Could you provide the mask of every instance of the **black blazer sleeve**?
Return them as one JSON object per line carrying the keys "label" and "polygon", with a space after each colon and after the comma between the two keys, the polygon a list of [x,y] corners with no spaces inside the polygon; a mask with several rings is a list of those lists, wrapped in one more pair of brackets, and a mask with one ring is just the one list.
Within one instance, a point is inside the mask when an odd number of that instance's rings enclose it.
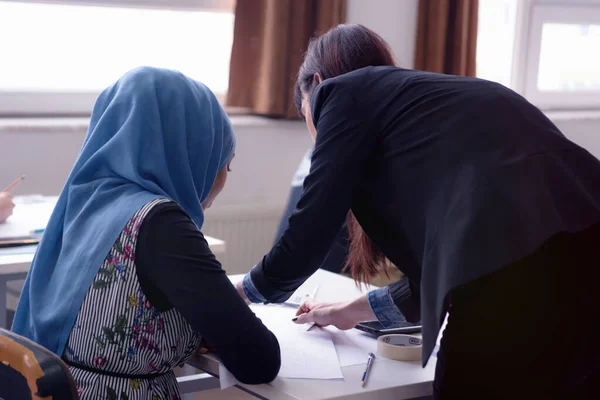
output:
{"label": "black blazer sleeve", "polygon": [[330,79],[319,86],[312,100],[314,122],[317,129],[317,137],[309,175],[305,178],[303,195],[289,221],[289,226],[282,237],[270,252],[251,270],[251,279],[258,290],[269,302],[283,302],[310,276],[318,269],[331,246],[343,223],[353,198],[359,187],[365,168],[373,154],[377,139],[376,134],[377,128],[369,118],[369,111],[356,101],[351,83]]}
{"label": "black blazer sleeve", "polygon": [[[345,222],[338,233],[325,259],[320,266],[320,268],[336,273],[341,273],[344,267],[348,253],[348,233]],[[289,194],[287,206],[281,219],[278,231],[275,240],[275,246],[283,234],[288,226],[288,220],[296,208],[298,202],[302,195],[303,190],[302,186],[292,186]]]}

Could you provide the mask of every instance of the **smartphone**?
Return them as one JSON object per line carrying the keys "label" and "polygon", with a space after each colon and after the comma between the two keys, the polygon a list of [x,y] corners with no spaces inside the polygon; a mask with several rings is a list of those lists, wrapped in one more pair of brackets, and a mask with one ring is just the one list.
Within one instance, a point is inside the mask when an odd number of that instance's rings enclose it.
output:
{"label": "smartphone", "polygon": [[417,333],[421,332],[422,327],[420,323],[414,324],[408,322],[400,323],[394,325],[389,327],[386,327],[380,322],[376,320],[374,321],[366,321],[360,323],[354,328],[373,335],[378,336],[389,334],[406,334]]}

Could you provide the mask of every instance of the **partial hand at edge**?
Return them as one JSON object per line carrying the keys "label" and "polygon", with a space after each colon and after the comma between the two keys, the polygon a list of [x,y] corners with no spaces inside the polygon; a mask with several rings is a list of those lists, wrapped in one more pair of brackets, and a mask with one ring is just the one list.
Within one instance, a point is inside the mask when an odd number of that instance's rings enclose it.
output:
{"label": "partial hand at edge", "polygon": [[243,280],[236,282],[235,285],[234,285],[238,293],[246,303],[247,304],[251,304],[251,302],[248,298],[243,288]]}
{"label": "partial hand at edge", "polygon": [[7,192],[0,192],[0,222],[4,222],[6,219],[12,215],[15,205],[13,202],[13,198],[11,193]]}
{"label": "partial hand at edge", "polygon": [[205,354],[214,353],[214,351],[210,345],[206,342],[204,338],[203,337],[196,351],[199,354]]}

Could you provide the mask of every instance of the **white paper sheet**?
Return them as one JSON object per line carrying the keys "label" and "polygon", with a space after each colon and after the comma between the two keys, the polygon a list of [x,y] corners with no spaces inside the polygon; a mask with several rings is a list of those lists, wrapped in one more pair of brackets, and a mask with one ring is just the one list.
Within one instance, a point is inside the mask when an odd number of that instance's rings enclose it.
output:
{"label": "white paper sheet", "polygon": [[221,390],[224,390],[239,383],[236,379],[226,367],[220,362],[219,363],[219,376],[220,386]]}
{"label": "white paper sheet", "polygon": [[[264,305],[254,304],[249,307],[275,335],[278,339],[281,351],[281,368],[277,379],[290,379],[343,380],[343,376],[335,349],[331,332],[318,328],[307,331],[305,325],[297,325],[291,321],[295,314],[295,308],[282,305]],[[224,390],[239,383],[221,362],[219,368],[220,389]]]}
{"label": "white paper sheet", "polygon": [[[253,304],[249,307],[275,335],[279,342],[281,353],[281,367],[277,379],[304,379],[329,380],[344,379],[333,342],[332,334],[325,329],[315,328],[307,332],[307,326],[293,323],[291,319],[295,316],[296,308],[283,305],[271,305]],[[221,362],[219,368],[220,388],[224,390],[239,383]]]}
{"label": "white paper sheet", "polygon": [[343,379],[342,373],[331,335],[328,331],[314,328],[307,332],[306,326],[294,324],[291,319],[295,316],[295,308],[279,305],[251,305],[252,310],[275,335],[278,339],[281,350],[282,362],[279,377],[283,378],[328,380],[333,379]]}
{"label": "white paper sheet", "polygon": [[13,238],[30,237],[31,231],[45,228],[56,203],[56,197],[47,197],[34,196],[30,197],[15,197],[15,207],[13,211],[13,215],[8,218],[4,223],[0,223],[0,238]]}
{"label": "white paper sheet", "polygon": [[339,330],[334,327],[326,327],[325,330],[330,333],[338,358],[340,366],[343,367],[362,364],[366,364],[369,352],[376,353],[376,338],[355,329],[344,331]]}

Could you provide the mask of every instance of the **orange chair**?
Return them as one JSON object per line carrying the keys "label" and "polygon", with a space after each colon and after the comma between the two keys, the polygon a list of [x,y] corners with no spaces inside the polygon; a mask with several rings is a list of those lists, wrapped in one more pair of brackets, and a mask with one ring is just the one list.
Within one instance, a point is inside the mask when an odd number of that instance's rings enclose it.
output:
{"label": "orange chair", "polygon": [[6,330],[0,328],[0,400],[79,400],[75,382],[66,364],[53,353],[28,339]]}

